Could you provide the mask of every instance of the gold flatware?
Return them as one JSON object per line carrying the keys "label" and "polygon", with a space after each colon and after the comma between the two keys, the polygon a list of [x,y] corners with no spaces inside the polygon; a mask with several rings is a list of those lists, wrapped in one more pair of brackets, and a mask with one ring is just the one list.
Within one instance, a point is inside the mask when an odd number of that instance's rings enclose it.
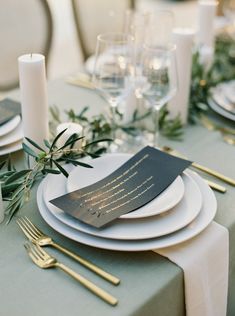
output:
{"label": "gold flatware", "polygon": [[222,133],[222,135],[226,135],[228,134],[235,135],[235,129],[229,128],[219,125],[210,119],[206,116],[201,114],[200,116],[200,120],[204,127],[211,131],[218,131]]}
{"label": "gold flatware", "polygon": [[59,268],[66,273],[75,279],[81,284],[93,293],[95,294],[106,302],[114,306],[118,303],[118,300],[114,297],[81,275],[77,273],[62,263],[58,262],[56,258],[53,257],[46,252],[39,246],[37,244],[33,245],[33,244],[26,243],[24,246],[29,256],[36,265],[43,269],[52,268]]}
{"label": "gold flatware", "polygon": [[67,77],[69,80],[69,78],[74,79],[79,79],[87,81],[91,81],[91,77],[88,73],[82,72],[78,72],[74,74]]}
{"label": "gold flatware", "polygon": [[66,79],[65,81],[70,84],[78,86],[89,89],[95,89],[94,85],[93,84],[90,79],[89,75],[82,73],[78,73],[77,75],[71,76],[67,78]]}
{"label": "gold flatware", "polygon": [[93,90],[94,89],[95,89],[94,85],[92,83],[78,79],[68,79],[67,78],[66,83],[77,86],[84,88]]}
{"label": "gold flatware", "polygon": [[195,168],[202,171],[219,179],[233,186],[235,186],[235,180],[233,180],[233,179],[223,175],[223,174],[220,173],[207,167],[201,165],[197,163],[194,163],[193,161],[192,166]]}
{"label": "gold flatware", "polygon": [[235,137],[231,137],[227,135],[224,135],[223,138],[223,140],[227,143],[231,145],[235,145]]}
{"label": "gold flatware", "polygon": [[221,193],[226,193],[227,189],[225,187],[218,184],[207,179],[204,179],[209,186],[213,189]]}
{"label": "gold flatware", "polygon": [[76,260],[77,261],[84,266],[103,278],[111,283],[115,285],[117,285],[120,283],[120,279],[107,272],[95,265],[89,261],[61,246],[53,241],[52,238],[46,235],[40,230],[26,217],[22,218],[21,218],[16,221],[19,226],[28,239],[33,243],[43,247],[44,246],[51,246],[57,249]]}
{"label": "gold flatware", "polygon": [[[199,170],[215,177],[233,186],[235,186],[235,180],[229,177],[225,176],[222,174],[216,171],[204,166],[194,162],[192,163],[192,167],[193,167]],[[163,151],[164,151],[168,153],[176,156],[179,157],[187,159],[186,157],[185,157],[175,150],[169,147],[165,146],[163,147]]]}

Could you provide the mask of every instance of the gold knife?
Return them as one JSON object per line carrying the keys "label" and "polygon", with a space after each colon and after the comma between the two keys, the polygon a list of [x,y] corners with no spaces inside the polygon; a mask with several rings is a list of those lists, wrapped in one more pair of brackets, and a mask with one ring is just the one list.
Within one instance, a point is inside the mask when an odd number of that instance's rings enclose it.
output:
{"label": "gold knife", "polygon": [[[201,165],[197,163],[193,162],[191,166],[197,169],[215,177],[233,186],[235,186],[235,180],[220,173],[207,167]],[[169,147],[165,146],[162,149],[163,151],[168,153],[182,158],[187,159],[187,158],[179,153],[175,150]]]}
{"label": "gold knife", "polygon": [[197,169],[213,176],[233,186],[235,186],[235,180],[232,179],[232,178],[225,176],[222,174],[218,172],[207,167],[201,165],[197,163],[193,162],[192,165],[193,167]]}

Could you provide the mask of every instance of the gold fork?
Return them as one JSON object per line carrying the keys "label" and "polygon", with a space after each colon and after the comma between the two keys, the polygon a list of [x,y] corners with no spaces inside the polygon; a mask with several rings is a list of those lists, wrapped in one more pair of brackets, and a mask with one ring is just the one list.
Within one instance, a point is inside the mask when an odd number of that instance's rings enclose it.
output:
{"label": "gold fork", "polygon": [[22,218],[21,218],[16,221],[19,226],[23,232],[26,236],[31,242],[40,246],[52,246],[57,249],[71,257],[77,261],[84,266],[111,283],[115,285],[117,285],[120,283],[120,279],[105,271],[100,268],[89,261],[85,259],[80,256],[73,253],[67,249],[54,242],[51,237],[50,237],[46,235],[41,231],[26,217]]}
{"label": "gold fork", "polygon": [[114,297],[90,281],[63,264],[57,261],[57,259],[53,257],[46,252],[39,246],[37,244],[33,245],[33,244],[26,243],[24,246],[28,254],[34,263],[38,266],[43,269],[52,268],[59,268],[71,276],[92,292],[108,303],[114,306],[118,303],[118,300]]}

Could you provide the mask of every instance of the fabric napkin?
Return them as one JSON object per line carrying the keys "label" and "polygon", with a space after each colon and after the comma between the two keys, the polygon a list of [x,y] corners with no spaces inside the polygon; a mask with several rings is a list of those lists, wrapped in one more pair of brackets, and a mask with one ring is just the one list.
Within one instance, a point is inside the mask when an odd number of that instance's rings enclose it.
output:
{"label": "fabric napkin", "polygon": [[212,222],[202,233],[190,240],[181,244],[162,249],[152,250],[155,252],[167,258],[182,268],[184,272],[185,295],[186,313],[187,316],[226,316],[227,303],[228,281],[229,251],[229,237],[228,230],[224,227],[214,222]]}

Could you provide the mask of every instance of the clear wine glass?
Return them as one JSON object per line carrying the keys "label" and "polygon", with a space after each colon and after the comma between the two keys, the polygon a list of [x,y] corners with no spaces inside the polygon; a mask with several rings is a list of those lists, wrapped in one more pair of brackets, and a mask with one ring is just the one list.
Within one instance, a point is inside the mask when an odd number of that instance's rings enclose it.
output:
{"label": "clear wine glass", "polygon": [[142,81],[141,92],[143,97],[149,105],[153,110],[154,133],[153,134],[153,146],[158,146],[159,134],[159,113],[161,109],[166,103],[170,101],[177,91],[178,85],[178,81],[176,59],[175,54],[176,48],[174,45],[154,46],[150,46],[144,45],[142,57],[142,64],[141,71]]}
{"label": "clear wine glass", "polygon": [[92,80],[96,88],[109,103],[111,110],[111,124],[113,137],[117,144],[115,132],[117,124],[116,123],[116,109],[120,102],[124,101],[127,97],[132,88],[131,69],[130,65],[131,61],[131,55],[130,50],[132,38],[128,35],[123,33],[107,33],[101,34],[97,37],[97,42],[95,58],[95,62]]}
{"label": "clear wine glass", "polygon": [[[131,48],[132,55],[133,75],[135,82],[135,95],[137,99],[141,99],[142,97],[138,87],[138,77],[134,75],[136,75],[135,70],[140,63],[143,45],[145,41],[146,35],[146,33],[148,29],[150,14],[149,12],[139,12],[128,10],[130,11],[126,13],[125,28],[124,28],[126,33],[132,36],[132,50]],[[140,86],[142,82],[139,82]]]}
{"label": "clear wine glass", "polygon": [[171,11],[167,10],[157,10],[150,13],[145,13],[145,17],[143,29],[145,30],[144,32],[138,41],[139,45],[137,50],[132,50],[135,52],[140,52],[140,54],[135,54],[133,61],[135,65],[135,76],[136,94],[137,98],[141,99],[142,97],[141,91],[142,83],[142,64],[141,62],[143,45],[150,46],[164,46],[168,45],[171,41],[172,32],[174,23],[174,15]]}

